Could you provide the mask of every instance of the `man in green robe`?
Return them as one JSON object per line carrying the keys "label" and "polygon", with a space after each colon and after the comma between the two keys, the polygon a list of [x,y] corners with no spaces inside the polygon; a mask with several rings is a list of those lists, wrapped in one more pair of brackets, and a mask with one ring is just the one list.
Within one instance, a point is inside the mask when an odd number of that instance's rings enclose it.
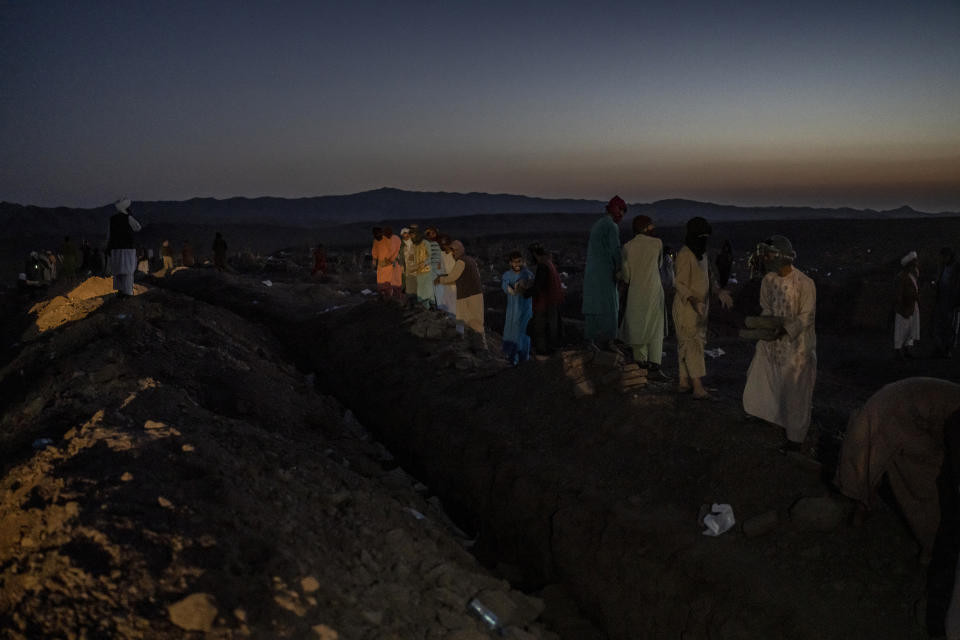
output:
{"label": "man in green robe", "polygon": [[633,230],[635,237],[624,245],[621,280],[628,285],[624,317],[620,329],[620,339],[631,347],[634,359],[643,367],[648,369],[648,377],[653,380],[665,382],[670,379],[661,371],[661,367],[665,320],[665,298],[660,276],[663,252],[661,240],[652,236],[654,226],[649,216],[639,215],[633,219]]}
{"label": "man in green robe", "polygon": [[592,226],[589,239],[586,264],[583,283],[583,294],[582,311],[585,316],[585,337],[589,342],[615,350],[613,343],[618,331],[619,300],[617,286],[617,278],[622,265],[619,224],[626,212],[627,204],[618,196],[614,196],[606,206],[606,214]]}

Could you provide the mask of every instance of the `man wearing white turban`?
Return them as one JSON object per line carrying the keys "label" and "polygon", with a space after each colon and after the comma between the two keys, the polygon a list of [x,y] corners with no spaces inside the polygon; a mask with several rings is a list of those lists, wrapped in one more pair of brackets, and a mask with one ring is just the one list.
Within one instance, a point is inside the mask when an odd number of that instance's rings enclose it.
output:
{"label": "man wearing white turban", "polygon": [[894,302],[895,314],[894,337],[894,347],[896,355],[901,359],[913,357],[910,351],[920,336],[918,301],[918,287],[919,273],[917,265],[918,257],[916,251],[911,251],[901,259],[902,269],[896,278],[896,298]]}
{"label": "man wearing white turban", "polygon": [[107,250],[110,270],[113,275],[113,285],[117,292],[118,297],[122,298],[133,295],[133,275],[137,265],[137,259],[133,233],[140,231],[142,226],[130,214],[131,200],[124,198],[115,203],[116,213],[110,218],[108,235]]}

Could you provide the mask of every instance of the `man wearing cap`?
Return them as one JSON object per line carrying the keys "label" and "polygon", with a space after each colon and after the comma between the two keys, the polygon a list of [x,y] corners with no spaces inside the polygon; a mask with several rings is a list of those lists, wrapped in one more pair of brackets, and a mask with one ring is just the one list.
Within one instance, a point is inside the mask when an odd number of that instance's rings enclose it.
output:
{"label": "man wearing cap", "polygon": [[911,251],[901,259],[902,270],[898,273],[896,281],[896,296],[894,302],[895,317],[894,322],[894,347],[895,353],[900,360],[913,357],[909,350],[920,337],[918,298],[918,283],[919,273],[917,265],[918,256],[915,251]]}
{"label": "man wearing cap", "polygon": [[661,369],[662,352],[665,322],[665,298],[660,276],[660,269],[662,262],[662,241],[652,236],[654,225],[649,216],[639,215],[633,219],[632,227],[635,236],[623,246],[623,258],[621,280],[628,286],[624,316],[620,329],[620,339],[631,347],[634,359],[648,370],[648,378],[655,381],[669,381]]}
{"label": "man wearing cap", "polygon": [[746,413],[785,428],[787,441],[784,451],[798,451],[805,438],[810,422],[817,363],[815,325],[816,296],[815,283],[793,265],[796,253],[787,237],[776,235],[758,245],[758,253],[767,272],[762,281],[760,291],[761,319],[748,318],[748,326],[760,324],[770,330],[769,335],[757,342],[755,354],[749,367],[743,397],[743,406]]}
{"label": "man wearing cap", "polygon": [[582,311],[585,316],[585,337],[590,343],[616,350],[613,341],[617,335],[617,330],[619,307],[619,297],[617,287],[617,278],[622,266],[619,224],[626,212],[627,206],[623,199],[615,195],[606,206],[606,214],[594,223],[591,229],[587,252],[587,260],[584,274]]}
{"label": "man wearing cap", "polygon": [[117,291],[118,298],[124,298],[133,295],[133,275],[137,266],[137,257],[133,234],[141,230],[141,226],[138,222],[130,213],[131,201],[125,198],[115,202],[116,213],[110,218],[106,251],[109,255],[109,263],[110,270],[113,275],[113,286]]}

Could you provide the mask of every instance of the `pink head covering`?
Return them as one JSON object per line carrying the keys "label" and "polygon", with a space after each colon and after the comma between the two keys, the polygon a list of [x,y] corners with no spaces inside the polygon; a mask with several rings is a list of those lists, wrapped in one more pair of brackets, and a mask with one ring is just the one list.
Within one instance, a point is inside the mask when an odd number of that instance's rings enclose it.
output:
{"label": "pink head covering", "polygon": [[618,196],[614,196],[608,203],[606,206],[606,213],[613,213],[617,211],[626,212],[627,208],[627,204],[625,202],[622,198]]}

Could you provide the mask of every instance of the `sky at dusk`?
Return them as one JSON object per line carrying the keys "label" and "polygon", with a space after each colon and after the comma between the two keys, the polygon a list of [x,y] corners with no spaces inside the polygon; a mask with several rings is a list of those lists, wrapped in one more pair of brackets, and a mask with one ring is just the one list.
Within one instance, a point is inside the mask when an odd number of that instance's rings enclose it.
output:
{"label": "sky at dusk", "polygon": [[194,197],[264,196],[297,197],[351,193],[386,186],[413,190],[506,193],[605,200],[616,192],[632,203],[679,198],[745,205],[805,205],[889,209],[905,204],[927,211],[960,211],[960,4],[957,0],[586,2],[420,2],[409,0],[386,2],[172,2],[0,0],[0,200],[45,206],[97,207],[125,195],[137,200],[179,200]]}

